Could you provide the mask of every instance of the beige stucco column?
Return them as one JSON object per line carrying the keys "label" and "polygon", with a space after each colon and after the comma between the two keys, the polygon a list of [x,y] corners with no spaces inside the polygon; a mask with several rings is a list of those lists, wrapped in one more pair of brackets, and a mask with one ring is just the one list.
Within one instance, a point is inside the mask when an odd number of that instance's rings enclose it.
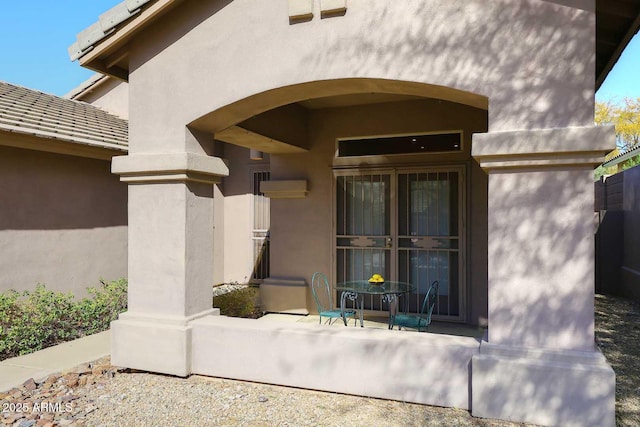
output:
{"label": "beige stucco column", "polygon": [[129,183],[128,205],[129,215],[129,275],[129,310],[112,323],[112,364],[183,376],[190,374],[191,320],[212,313],[213,247],[213,184],[229,172],[220,158],[191,153],[172,153],[168,154],[138,154],[114,158],[111,171],[121,176],[121,180]]}
{"label": "beige stucco column", "polygon": [[488,207],[488,334],[472,364],[472,408],[475,416],[514,419],[547,425],[614,425],[614,373],[594,344],[594,270],[593,169],[614,146],[613,128],[607,127],[577,127],[573,128],[486,133],[474,135],[472,154],[489,176]]}

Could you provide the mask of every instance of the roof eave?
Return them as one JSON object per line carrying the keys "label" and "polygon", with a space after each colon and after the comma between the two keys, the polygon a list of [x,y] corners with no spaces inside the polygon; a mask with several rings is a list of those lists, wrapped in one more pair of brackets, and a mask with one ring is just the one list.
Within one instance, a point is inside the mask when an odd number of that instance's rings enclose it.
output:
{"label": "roof eave", "polygon": [[122,63],[128,54],[128,43],[137,32],[167,12],[182,0],[152,0],[136,13],[131,15],[129,19],[119,23],[117,27],[111,28],[104,32],[103,38],[96,40],[94,44],[85,47],[85,50],[81,50],[81,46],[76,42],[68,49],[72,60],[77,59],[83,67],[127,81],[129,72],[128,67],[123,67]]}
{"label": "roof eave", "polygon": [[103,160],[110,160],[115,156],[126,155],[128,151],[128,146],[118,146],[114,144],[105,145],[92,142],[83,142],[50,137],[44,137],[35,133],[24,132],[17,132],[0,128],[0,146],[4,146],[29,150],[47,152],[78,157],[89,158]]}
{"label": "roof eave", "polygon": [[596,77],[596,90],[598,90],[621,56],[624,50],[635,34],[637,34],[640,29],[640,14],[637,15],[627,31],[616,47],[612,55],[603,69]]}
{"label": "roof eave", "polygon": [[633,157],[640,155],[640,145],[632,149],[613,158],[607,161],[602,164],[603,167],[611,167],[619,164]]}
{"label": "roof eave", "polygon": [[83,96],[91,92],[105,83],[110,77],[100,73],[96,73],[87,80],[76,87],[62,97],[66,99],[77,100],[82,99]]}

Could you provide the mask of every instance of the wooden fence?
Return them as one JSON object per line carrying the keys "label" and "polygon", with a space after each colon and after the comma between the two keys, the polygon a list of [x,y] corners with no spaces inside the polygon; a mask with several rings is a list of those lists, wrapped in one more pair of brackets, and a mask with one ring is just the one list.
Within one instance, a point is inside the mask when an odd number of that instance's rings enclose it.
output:
{"label": "wooden fence", "polygon": [[596,292],[622,296],[640,300],[640,167],[635,167],[601,180],[595,183],[595,202],[594,209],[598,217],[598,225],[595,236]]}

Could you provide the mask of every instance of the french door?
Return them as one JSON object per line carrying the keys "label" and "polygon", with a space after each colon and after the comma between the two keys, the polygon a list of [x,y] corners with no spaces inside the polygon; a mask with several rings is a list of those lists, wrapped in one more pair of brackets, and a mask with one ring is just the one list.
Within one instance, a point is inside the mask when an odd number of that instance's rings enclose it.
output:
{"label": "french door", "polygon": [[[381,170],[373,172],[362,171],[336,171],[335,264],[337,281],[365,280],[377,272],[387,279],[413,283],[418,289],[405,300],[411,312],[418,312],[427,289],[434,280],[439,280],[439,296],[433,315],[451,320],[464,320],[463,263],[464,257],[463,208],[464,202],[463,167],[443,168]],[[385,310],[379,298],[368,296],[365,300],[365,309],[376,311]]]}

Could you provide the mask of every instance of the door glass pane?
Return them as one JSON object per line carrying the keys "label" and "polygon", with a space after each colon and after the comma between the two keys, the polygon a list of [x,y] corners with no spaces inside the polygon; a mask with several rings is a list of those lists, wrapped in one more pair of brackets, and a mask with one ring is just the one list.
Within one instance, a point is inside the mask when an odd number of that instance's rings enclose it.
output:
{"label": "door glass pane", "polygon": [[[367,248],[363,249],[353,248],[337,248],[337,255],[338,282],[358,280],[365,280],[372,276],[377,271],[385,277],[388,277],[386,272],[390,271],[390,262],[389,251],[385,249],[371,249]],[[383,308],[379,296],[364,295],[364,308],[368,310],[382,310]],[[338,302],[340,296],[338,292],[337,297]]]}
{"label": "door glass pane", "polygon": [[458,255],[459,249],[457,232],[458,228],[458,172],[430,172],[428,173],[402,174],[398,175],[398,280],[412,283],[417,286],[417,292],[409,296],[407,303],[411,312],[418,312],[426,292],[432,282],[437,279],[439,283],[439,296],[437,305],[434,310],[435,314],[454,316],[459,315],[458,278]]}
{"label": "door glass pane", "polygon": [[[390,175],[354,175],[356,176],[337,176],[337,234],[336,238],[337,256],[337,281],[366,280],[375,273],[381,274],[385,277],[389,277],[391,259],[389,250],[386,246],[386,240],[390,233]],[[380,298],[367,296],[364,302],[366,309],[381,310]]]}
{"label": "door glass pane", "polygon": [[360,176],[341,176],[337,178],[337,214],[337,235],[381,236],[389,234],[390,224],[389,212],[390,198],[389,186],[391,178],[387,175],[364,175]]}

